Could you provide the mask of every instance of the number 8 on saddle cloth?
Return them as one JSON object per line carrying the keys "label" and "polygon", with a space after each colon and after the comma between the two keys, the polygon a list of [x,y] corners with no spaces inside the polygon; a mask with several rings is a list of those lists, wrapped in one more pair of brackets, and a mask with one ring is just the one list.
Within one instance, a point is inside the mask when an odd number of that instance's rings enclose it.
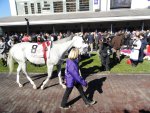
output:
{"label": "number 8 on saddle cloth", "polygon": [[36,53],[36,50],[38,45],[33,45],[31,51],[31,53]]}

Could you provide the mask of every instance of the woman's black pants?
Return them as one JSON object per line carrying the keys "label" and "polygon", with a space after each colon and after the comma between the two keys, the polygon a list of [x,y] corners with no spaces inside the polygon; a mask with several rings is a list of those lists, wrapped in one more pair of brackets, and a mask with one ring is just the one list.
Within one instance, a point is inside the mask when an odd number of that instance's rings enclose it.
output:
{"label": "woman's black pants", "polygon": [[[70,87],[67,87],[65,92],[61,103],[61,107],[66,107],[67,106],[67,102],[70,94],[71,94],[73,87],[69,88]],[[85,103],[86,104],[90,102],[87,98],[83,90],[83,88],[81,84],[77,83],[76,82],[75,86],[78,90],[82,98]]]}

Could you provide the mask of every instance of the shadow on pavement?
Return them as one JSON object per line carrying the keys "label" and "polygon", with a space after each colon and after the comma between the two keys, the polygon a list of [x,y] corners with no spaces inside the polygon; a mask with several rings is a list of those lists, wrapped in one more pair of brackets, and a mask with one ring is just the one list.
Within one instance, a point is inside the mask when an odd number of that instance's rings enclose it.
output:
{"label": "shadow on pavement", "polygon": [[[88,83],[88,87],[86,91],[85,92],[89,99],[92,100],[93,100],[93,98],[95,91],[98,91],[99,93],[103,93],[102,86],[103,86],[103,82],[105,81],[107,77],[103,77],[103,78],[93,80]],[[71,105],[78,101],[81,97],[82,96],[79,96],[75,98],[69,102],[68,101],[68,105]]]}

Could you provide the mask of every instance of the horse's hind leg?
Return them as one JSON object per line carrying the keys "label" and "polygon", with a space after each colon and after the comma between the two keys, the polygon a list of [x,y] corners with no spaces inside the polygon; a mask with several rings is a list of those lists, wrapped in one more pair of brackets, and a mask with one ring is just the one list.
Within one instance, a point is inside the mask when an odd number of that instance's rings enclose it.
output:
{"label": "horse's hind leg", "polygon": [[19,74],[21,70],[21,64],[19,64],[17,70],[17,75],[16,82],[18,83],[19,87],[23,87],[24,86],[20,83],[19,79],[20,75]]}
{"label": "horse's hind leg", "polygon": [[27,78],[33,86],[34,89],[38,89],[37,88],[35,84],[32,80],[28,75],[26,69],[26,63],[22,63],[22,68],[23,72],[26,76]]}

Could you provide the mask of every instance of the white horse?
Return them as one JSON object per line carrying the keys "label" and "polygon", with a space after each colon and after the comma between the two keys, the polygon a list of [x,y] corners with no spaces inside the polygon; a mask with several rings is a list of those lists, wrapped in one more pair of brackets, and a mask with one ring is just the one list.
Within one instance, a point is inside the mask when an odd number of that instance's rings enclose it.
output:
{"label": "white horse", "polygon": [[49,45],[47,48],[46,55],[47,53],[47,60],[45,61],[43,57],[43,53],[42,51],[43,47],[42,46],[37,44],[38,43],[33,43],[25,42],[16,44],[11,48],[9,52],[8,59],[8,61],[10,75],[13,70],[13,64],[14,66],[13,60],[15,60],[18,64],[17,73],[17,77],[16,82],[18,83],[19,87],[23,87],[24,86],[20,83],[19,78],[20,75],[19,74],[21,70],[22,70],[24,74],[25,74],[27,78],[33,86],[34,89],[38,89],[37,88],[35,84],[31,78],[29,76],[26,70],[26,62],[27,60],[32,63],[37,64],[42,64],[42,65],[46,63],[47,67],[48,76],[47,76],[46,80],[42,83],[41,88],[42,89],[44,89],[45,84],[48,82],[52,74],[53,69],[54,65],[57,65],[58,71],[59,82],[62,87],[65,88],[66,86],[62,83],[61,72],[62,57],[65,55],[66,51],[70,49],[71,47],[82,48],[84,44],[82,37],[76,36],[74,36],[72,40],[61,43],[62,44],[57,43],[53,43],[51,48]]}

